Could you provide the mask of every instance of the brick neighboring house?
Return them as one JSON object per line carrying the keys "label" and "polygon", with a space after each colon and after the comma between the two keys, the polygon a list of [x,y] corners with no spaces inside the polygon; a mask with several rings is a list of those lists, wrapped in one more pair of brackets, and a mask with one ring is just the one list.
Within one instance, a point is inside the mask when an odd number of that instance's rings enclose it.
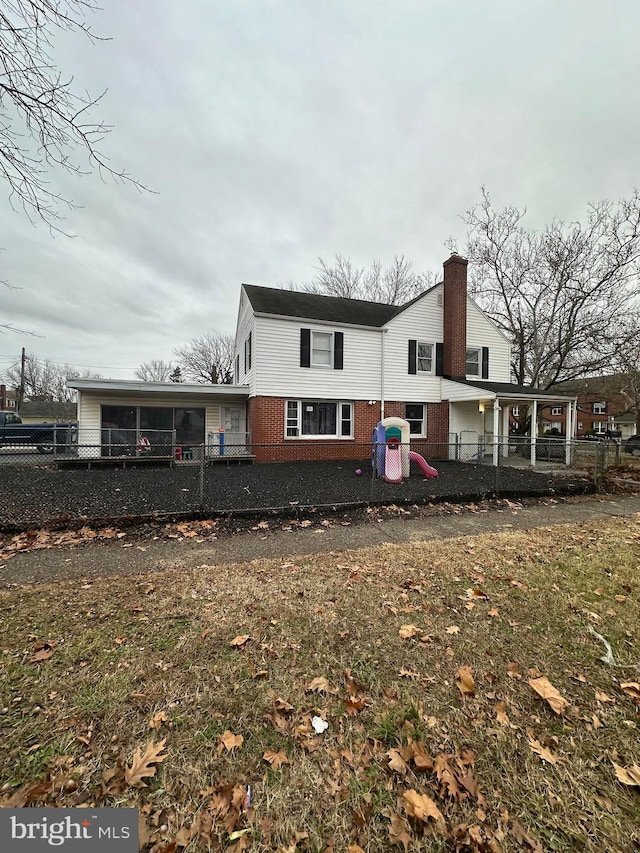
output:
{"label": "brick neighboring house", "polygon": [[477,459],[488,455],[496,465],[500,454],[506,455],[509,438],[509,412],[511,405],[528,404],[532,410],[551,403],[564,406],[574,424],[575,395],[522,387],[510,383],[510,344],[507,338],[467,295],[467,260],[453,254],[444,264],[444,280],[404,305],[398,306],[243,284],[241,292],[234,353],[234,382],[248,386],[247,421],[253,451],[259,461],[278,459],[363,458],[363,445],[370,443],[374,425],[385,417],[398,416],[410,421],[411,440],[427,447],[432,458],[448,458],[459,442],[476,448]]}
{"label": "brick neighboring house", "polygon": [[[610,429],[621,430],[623,440],[638,432],[638,423],[640,413],[640,378],[621,374],[609,375],[611,376],[592,377],[560,383],[554,389],[560,392],[576,393],[577,401],[576,433],[577,437],[595,433],[601,434]],[[555,428],[565,435],[565,410],[563,406],[545,408],[543,416],[547,429]]]}
{"label": "brick neighboring house", "polygon": [[18,395],[15,391],[8,389],[5,384],[0,384],[0,411],[17,411],[17,405]]}

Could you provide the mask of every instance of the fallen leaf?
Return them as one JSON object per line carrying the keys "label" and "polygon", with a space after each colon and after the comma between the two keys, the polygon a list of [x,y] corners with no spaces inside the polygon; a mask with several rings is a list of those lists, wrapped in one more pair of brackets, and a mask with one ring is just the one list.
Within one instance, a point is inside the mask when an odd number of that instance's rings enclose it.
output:
{"label": "fallen leaf", "polygon": [[230,752],[237,748],[241,747],[244,741],[244,737],[241,735],[235,735],[230,730],[226,730],[223,734],[219,736],[217,751],[219,756],[224,749]]}
{"label": "fallen leaf", "polygon": [[561,696],[561,695],[546,677],[530,678],[528,683],[542,698],[546,700],[553,711],[559,715],[563,714],[569,705],[569,702]]}
{"label": "fallen leaf", "polygon": [[305,689],[307,692],[311,692],[333,694],[337,693],[337,689],[333,688],[325,677],[315,677],[310,683],[306,685]]}
{"label": "fallen leaf", "polygon": [[408,765],[398,750],[399,749],[391,749],[385,754],[389,757],[388,767],[394,771],[403,775],[407,772],[409,768]]}
{"label": "fallen leaf", "polygon": [[400,638],[405,639],[409,639],[414,637],[417,635],[422,633],[422,629],[413,624],[402,625],[398,632]]}
{"label": "fallen leaf", "polygon": [[456,684],[462,695],[475,695],[475,682],[473,677],[472,668],[468,665],[463,665],[457,670],[456,677],[457,679]]}
{"label": "fallen leaf", "polygon": [[506,666],[508,676],[512,678],[519,679],[521,678],[521,674],[520,667],[519,663],[514,661],[507,664],[507,668]]}
{"label": "fallen leaf", "polygon": [[640,701],[640,683],[636,682],[628,682],[619,684],[621,688],[625,694],[638,701]]}
{"label": "fallen leaf", "polygon": [[627,767],[623,767],[613,762],[612,763],[618,779],[623,785],[640,787],[640,766],[635,764]]}
{"label": "fallen leaf", "polygon": [[403,793],[403,803],[408,816],[426,823],[429,819],[433,819],[440,828],[444,830],[446,826],[444,818],[434,801],[427,794],[421,794],[413,789],[411,789]]}
{"label": "fallen leaf", "polygon": [[277,770],[284,764],[289,764],[290,761],[284,749],[277,752],[268,748],[263,755],[263,760],[270,764],[273,769]]}
{"label": "fallen leaf", "polygon": [[154,765],[161,762],[167,757],[166,753],[162,754],[165,748],[166,738],[156,744],[151,741],[147,745],[143,753],[139,746],[134,753],[131,766],[125,766],[124,773],[126,782],[129,786],[138,787],[144,787],[147,783],[143,781],[143,777],[154,777],[157,769]]}
{"label": "fallen leaf", "polygon": [[167,721],[167,714],[163,711],[159,711],[151,718],[148,724],[149,728],[155,729],[159,729],[163,722]]}
{"label": "fallen leaf", "polygon": [[250,635],[238,635],[230,641],[230,646],[238,648],[245,644],[248,640],[252,639]]}
{"label": "fallen leaf", "polygon": [[455,635],[459,633],[460,629],[459,627],[454,625],[455,626],[450,626],[446,628],[446,633],[448,634]]}
{"label": "fallen leaf", "polygon": [[529,737],[529,744],[531,749],[535,753],[544,761],[553,765],[555,765],[563,759],[551,753],[549,749],[545,747],[536,739]]}
{"label": "fallen leaf", "polygon": [[389,830],[389,839],[392,843],[404,845],[405,853],[407,853],[411,840],[411,836],[408,830],[408,826],[405,822],[399,815],[393,813],[390,815],[391,823]]}
{"label": "fallen leaf", "polygon": [[510,721],[506,712],[506,704],[503,702],[498,702],[495,706],[496,718],[497,722],[501,725],[510,725]]}
{"label": "fallen leaf", "polygon": [[612,697],[605,693],[606,692],[595,690],[595,696],[596,700],[602,703],[608,703],[615,704],[616,702],[615,698]]}

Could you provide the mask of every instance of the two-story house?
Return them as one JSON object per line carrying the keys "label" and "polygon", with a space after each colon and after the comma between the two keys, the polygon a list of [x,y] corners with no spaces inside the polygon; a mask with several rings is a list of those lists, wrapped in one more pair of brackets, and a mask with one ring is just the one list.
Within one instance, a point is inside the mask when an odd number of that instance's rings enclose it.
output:
{"label": "two-story house", "polygon": [[565,407],[572,436],[575,420],[575,397],[510,384],[510,345],[507,338],[467,295],[467,260],[453,254],[444,264],[444,280],[406,304],[399,306],[249,285],[242,285],[236,333],[234,384],[248,386],[247,425],[256,459],[361,458],[377,421],[395,415],[409,420],[412,440],[420,441],[432,458],[458,458],[456,446],[472,447],[479,457],[488,454],[496,464],[508,443],[510,406],[521,404],[531,407],[535,432],[537,405],[557,403]]}

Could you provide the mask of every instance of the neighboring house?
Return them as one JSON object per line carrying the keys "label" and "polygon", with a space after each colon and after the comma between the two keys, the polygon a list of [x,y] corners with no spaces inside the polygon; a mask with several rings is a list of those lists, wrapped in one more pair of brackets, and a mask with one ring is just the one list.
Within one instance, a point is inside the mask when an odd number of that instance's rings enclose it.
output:
{"label": "neighboring house", "polygon": [[467,260],[453,254],[444,264],[444,280],[406,304],[398,306],[248,285],[242,285],[237,325],[234,363],[236,384],[248,385],[248,427],[257,460],[312,458],[362,458],[377,421],[395,415],[410,421],[412,440],[420,442],[432,458],[455,456],[455,445],[476,445],[480,456],[488,449],[495,465],[508,442],[510,406],[529,405],[535,430],[537,407],[549,405],[564,406],[572,435],[575,421],[575,394],[551,393],[510,384],[510,345],[507,338],[467,295]]}
{"label": "neighboring house", "polygon": [[[104,379],[74,379],[67,381],[67,387],[77,390],[78,430],[79,455],[89,458],[107,455],[118,456],[128,448],[140,446],[140,438],[148,441],[162,455],[171,455],[175,447],[194,453],[193,448],[206,445],[209,456],[219,456],[219,430],[224,428],[227,442],[236,448],[235,455],[248,454],[246,428],[246,403],[249,389],[245,386],[147,382]],[[243,454],[237,451],[242,445]]]}
{"label": "neighboring house", "polygon": [[[638,421],[640,417],[640,388],[639,377],[621,374],[599,377],[592,377],[560,383],[553,389],[561,393],[572,393],[577,395],[577,437],[592,433],[602,434],[608,430],[621,430],[623,440],[638,432]],[[566,428],[564,407],[556,407],[545,410],[544,417],[550,424],[564,434]]]}
{"label": "neighboring house", "polygon": [[6,388],[8,387],[4,384],[0,384],[0,411],[17,411],[17,406],[18,394],[14,391]]}
{"label": "neighboring house", "polygon": [[23,423],[32,424],[47,422],[67,422],[76,420],[76,404],[72,402],[63,402],[48,400],[24,400],[19,413]]}

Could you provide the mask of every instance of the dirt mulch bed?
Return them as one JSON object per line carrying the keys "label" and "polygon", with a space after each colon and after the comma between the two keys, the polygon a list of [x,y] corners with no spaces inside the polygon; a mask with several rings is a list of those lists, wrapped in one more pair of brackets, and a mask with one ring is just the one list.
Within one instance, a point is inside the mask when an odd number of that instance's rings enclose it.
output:
{"label": "dirt mulch bed", "polygon": [[93,470],[59,470],[45,465],[35,468],[6,466],[3,470],[3,488],[0,497],[0,526],[8,528],[39,524],[83,520],[89,521],[199,512],[217,514],[277,511],[295,513],[309,507],[339,507],[372,504],[396,504],[480,500],[491,497],[538,497],[555,494],[576,494],[594,491],[591,483],[585,479],[512,468],[499,468],[451,462],[436,462],[440,477],[427,480],[416,471],[401,484],[388,484],[381,480],[373,480],[368,462],[322,462],[272,463],[205,468],[202,473],[199,467],[103,469]]}

